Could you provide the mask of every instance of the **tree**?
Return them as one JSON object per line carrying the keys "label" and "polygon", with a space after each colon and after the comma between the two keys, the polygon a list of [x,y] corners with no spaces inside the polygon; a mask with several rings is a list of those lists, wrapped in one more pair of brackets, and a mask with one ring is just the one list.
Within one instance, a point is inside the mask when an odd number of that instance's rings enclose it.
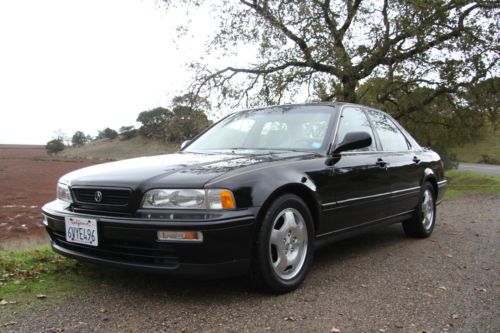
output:
{"label": "tree", "polygon": [[134,126],[122,126],[119,130],[120,135],[120,139],[124,140],[128,140],[136,136],[138,131],[136,130]]}
{"label": "tree", "polygon": [[140,134],[144,136],[149,138],[162,139],[165,137],[164,132],[164,123],[168,112],[170,112],[169,110],[161,107],[156,108],[148,111],[144,111],[140,113],[136,121],[142,123],[142,125],[139,129]]}
{"label": "tree", "polygon": [[[444,146],[452,146],[478,140],[482,137],[483,132],[477,130],[484,126],[486,118],[484,113],[461,96],[456,94],[444,94],[434,98],[426,107],[418,112],[408,114],[404,117],[399,117],[403,126],[413,134],[420,143],[430,147],[437,145]],[[373,78],[362,84],[358,90],[361,103],[385,110],[390,113],[397,116],[401,109],[409,110],[418,107],[422,100],[436,93],[432,88],[421,87],[417,84],[406,84],[404,91],[399,88],[404,79],[395,77],[391,80],[384,78]],[[450,103],[450,100],[461,102],[459,103]]]}
{"label": "tree", "polygon": [[45,147],[49,155],[55,154],[63,150],[64,150],[65,146],[63,140],[59,138],[55,138],[57,139],[53,139],[48,142],[47,143]]}
{"label": "tree", "polygon": [[62,129],[56,129],[53,134],[53,138],[62,142],[68,146],[70,145],[70,139]]}
{"label": "tree", "polygon": [[499,108],[500,100],[500,77],[494,77],[478,83],[470,87],[467,90],[464,97],[467,101],[471,108],[477,109],[480,112],[485,116],[491,125],[493,130],[496,131],[500,125],[500,112]]}
{"label": "tree", "polygon": [[72,141],[71,139],[72,144],[74,147],[78,147],[83,145],[87,142],[87,138],[83,132],[81,131],[76,131],[72,137]]}
{"label": "tree", "polygon": [[98,132],[97,139],[108,139],[112,140],[116,138],[118,136],[118,132],[108,127],[103,130]]}
{"label": "tree", "polygon": [[[460,93],[498,71],[498,29],[495,14],[498,5],[496,1],[442,0],[274,0],[241,0],[237,2],[214,1],[212,6],[220,20],[216,34],[206,53],[224,56],[236,51],[242,45],[255,45],[257,54],[254,64],[247,67],[238,67],[230,64],[221,68],[212,68],[205,64],[192,64],[196,71],[196,77],[190,89],[195,95],[208,96],[216,92],[222,105],[229,100],[252,105],[261,103],[274,104],[294,100],[295,96],[307,89],[308,98],[324,101],[360,102],[358,88],[364,81],[376,77],[384,77],[398,94],[410,95],[417,90],[406,90],[408,84],[426,88],[430,93],[411,105],[397,105],[394,116],[401,118],[422,110],[441,96]],[[378,103],[391,103],[390,95],[382,94]],[[184,1],[196,5],[198,1]],[[460,103],[458,99],[448,103]]]}
{"label": "tree", "polygon": [[166,141],[173,143],[177,143],[192,138],[206,128],[211,124],[202,108],[206,110],[209,109],[209,105],[206,100],[196,97],[191,94],[186,94],[186,95],[175,97],[172,102],[172,110],[167,113],[165,124]]}

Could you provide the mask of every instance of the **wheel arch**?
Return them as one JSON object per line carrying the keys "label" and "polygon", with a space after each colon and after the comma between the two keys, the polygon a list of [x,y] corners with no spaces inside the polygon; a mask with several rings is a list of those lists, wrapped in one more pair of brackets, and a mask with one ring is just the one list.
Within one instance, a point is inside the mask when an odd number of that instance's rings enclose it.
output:
{"label": "wheel arch", "polygon": [[434,199],[438,198],[438,186],[436,176],[433,170],[429,168],[426,168],[424,171],[424,176],[421,183],[421,187],[426,182],[428,182],[433,186],[435,198]]}
{"label": "wheel arch", "polygon": [[319,229],[320,213],[320,206],[317,199],[315,195],[311,189],[303,184],[291,183],[292,184],[287,184],[280,187],[271,193],[260,208],[257,217],[257,221],[261,222],[265,214],[272,203],[275,199],[282,195],[287,194],[292,194],[296,195],[304,201],[308,208],[311,214],[315,231]]}

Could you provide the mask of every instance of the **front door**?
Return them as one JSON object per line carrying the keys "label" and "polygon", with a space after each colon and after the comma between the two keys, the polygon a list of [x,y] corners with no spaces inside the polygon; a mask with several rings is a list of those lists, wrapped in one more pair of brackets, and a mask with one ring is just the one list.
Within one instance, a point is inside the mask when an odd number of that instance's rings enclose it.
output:
{"label": "front door", "polygon": [[390,185],[387,170],[387,166],[382,152],[379,151],[377,142],[365,112],[362,108],[353,106],[344,106],[341,111],[341,116],[336,137],[335,144],[340,143],[348,132],[366,132],[371,135],[373,141],[370,147],[357,150],[342,152],[339,159],[331,166],[329,178],[329,190],[333,193],[334,201],[322,205],[323,211],[328,228],[328,232],[338,232],[382,219],[386,217],[390,195]]}

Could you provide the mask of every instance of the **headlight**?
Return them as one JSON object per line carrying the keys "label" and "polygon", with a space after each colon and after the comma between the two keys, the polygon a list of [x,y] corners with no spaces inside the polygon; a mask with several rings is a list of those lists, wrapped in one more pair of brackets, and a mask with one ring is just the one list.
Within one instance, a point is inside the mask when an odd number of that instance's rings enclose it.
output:
{"label": "headlight", "polygon": [[70,203],[74,203],[73,202],[70,190],[68,186],[60,183],[58,183],[57,186],[57,199]]}
{"label": "headlight", "polygon": [[223,189],[212,189],[208,190],[194,189],[155,189],[147,192],[144,196],[141,207],[146,208],[179,209],[232,209],[236,207],[234,197],[231,191]]}

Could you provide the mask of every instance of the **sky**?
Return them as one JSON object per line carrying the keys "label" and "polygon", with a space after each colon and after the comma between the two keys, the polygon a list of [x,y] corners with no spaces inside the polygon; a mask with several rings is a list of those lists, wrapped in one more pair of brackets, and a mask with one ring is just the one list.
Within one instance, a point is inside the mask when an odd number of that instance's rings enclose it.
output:
{"label": "sky", "polygon": [[159,106],[168,106],[173,97],[181,93],[189,84],[192,74],[187,67],[188,62],[201,58],[211,32],[215,30],[214,21],[210,17],[210,11],[201,7],[189,13],[190,29],[188,34],[179,39],[175,28],[187,18],[181,9],[165,10],[154,0],[22,0],[0,1],[0,144],[10,143],[23,144],[43,144],[52,139],[58,129],[71,136],[77,129],[94,136],[98,130],[108,127],[118,130],[120,126],[137,125],[135,121],[140,112]]}

